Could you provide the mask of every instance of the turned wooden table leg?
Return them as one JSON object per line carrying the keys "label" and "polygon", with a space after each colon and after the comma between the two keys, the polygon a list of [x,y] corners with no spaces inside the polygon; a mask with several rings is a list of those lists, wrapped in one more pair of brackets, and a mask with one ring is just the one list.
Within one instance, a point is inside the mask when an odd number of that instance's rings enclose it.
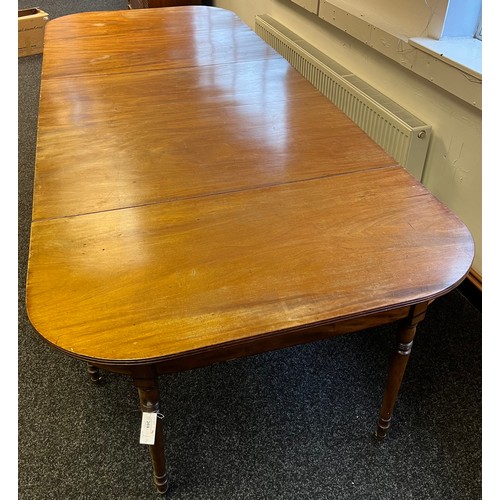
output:
{"label": "turned wooden table leg", "polygon": [[90,363],[88,363],[87,366],[87,371],[89,375],[92,382],[97,383],[101,380],[101,378],[99,368],[96,367]]}
{"label": "turned wooden table leg", "polygon": [[400,324],[397,335],[397,349],[393,356],[390,366],[383,401],[375,434],[377,438],[382,439],[386,436],[390,426],[393,413],[397,398],[411,350],[418,323],[424,319],[428,304],[427,302],[412,307],[409,316]]}
{"label": "turned wooden table leg", "polygon": [[[164,435],[162,419],[157,417],[155,440],[153,445],[148,445],[153,466],[154,480],[155,485],[159,493],[164,493],[168,490],[164,445]],[[160,403],[159,392],[156,377],[153,376],[144,378],[133,376],[134,384],[137,388],[142,412],[152,412],[159,413],[160,409]]]}

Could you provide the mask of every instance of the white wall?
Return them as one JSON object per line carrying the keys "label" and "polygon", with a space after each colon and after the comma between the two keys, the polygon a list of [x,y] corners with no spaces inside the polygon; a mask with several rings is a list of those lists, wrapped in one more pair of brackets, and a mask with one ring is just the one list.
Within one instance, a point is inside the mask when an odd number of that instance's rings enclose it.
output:
{"label": "white wall", "polygon": [[473,265],[474,270],[482,276],[482,114],[480,110],[440,88],[320,19],[315,15],[287,0],[216,0],[213,5],[233,11],[254,30],[254,17],[259,14],[268,14],[380,91],[432,126],[432,137],[423,177],[423,184],[467,225],[474,237],[476,245],[476,255]]}

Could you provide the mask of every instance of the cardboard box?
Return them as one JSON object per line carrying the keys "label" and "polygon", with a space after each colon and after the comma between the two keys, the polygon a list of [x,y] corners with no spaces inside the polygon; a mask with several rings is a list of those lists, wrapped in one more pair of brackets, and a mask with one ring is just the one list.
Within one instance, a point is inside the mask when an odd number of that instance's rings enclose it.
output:
{"label": "cardboard box", "polygon": [[43,51],[43,46],[45,26],[49,18],[47,13],[37,8],[31,8],[29,9],[18,10],[18,57],[19,57],[42,53]]}

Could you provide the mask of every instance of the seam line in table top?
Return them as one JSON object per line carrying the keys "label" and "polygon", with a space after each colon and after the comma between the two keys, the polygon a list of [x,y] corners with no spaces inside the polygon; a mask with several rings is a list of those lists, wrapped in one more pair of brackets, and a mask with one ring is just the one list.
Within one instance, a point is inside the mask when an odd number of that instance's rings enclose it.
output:
{"label": "seam line in table top", "polygon": [[39,222],[44,222],[52,220],[64,219],[104,213],[165,204],[210,197],[223,196],[241,192],[256,191],[263,189],[316,181],[323,179],[352,175],[356,175],[365,172],[379,170],[392,170],[398,168],[404,168],[395,162],[393,165],[388,165],[376,166],[360,169],[355,171],[324,175],[297,180],[292,180],[284,182],[268,183],[254,186],[238,188],[208,193],[186,196],[179,196],[169,197],[153,201],[96,211],[40,218],[32,220],[32,224]]}
{"label": "seam line in table top", "polygon": [[[152,68],[146,65],[141,66],[137,66],[137,69],[131,69],[130,66],[123,66],[123,71],[108,71],[82,72],[54,75],[44,75],[42,66],[42,81],[62,79],[77,79],[83,77],[102,77],[120,75],[143,73],[153,73],[167,71],[178,71],[216,66],[233,66],[236,64],[240,64],[274,60],[282,60],[288,64],[291,69],[298,71],[282,56],[278,52],[272,53],[265,57],[257,57],[235,61],[209,63],[200,65],[193,60],[191,64],[180,66],[170,66]],[[270,49],[274,50],[270,45]],[[306,82],[308,80],[303,77]]]}

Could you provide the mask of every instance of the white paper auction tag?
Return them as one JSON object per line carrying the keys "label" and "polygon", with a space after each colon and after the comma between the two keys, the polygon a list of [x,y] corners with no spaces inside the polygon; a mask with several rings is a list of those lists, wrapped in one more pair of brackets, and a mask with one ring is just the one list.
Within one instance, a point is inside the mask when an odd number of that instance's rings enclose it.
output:
{"label": "white paper auction tag", "polygon": [[140,436],[140,444],[154,445],[157,419],[157,412],[143,412],[142,415],[141,431]]}

